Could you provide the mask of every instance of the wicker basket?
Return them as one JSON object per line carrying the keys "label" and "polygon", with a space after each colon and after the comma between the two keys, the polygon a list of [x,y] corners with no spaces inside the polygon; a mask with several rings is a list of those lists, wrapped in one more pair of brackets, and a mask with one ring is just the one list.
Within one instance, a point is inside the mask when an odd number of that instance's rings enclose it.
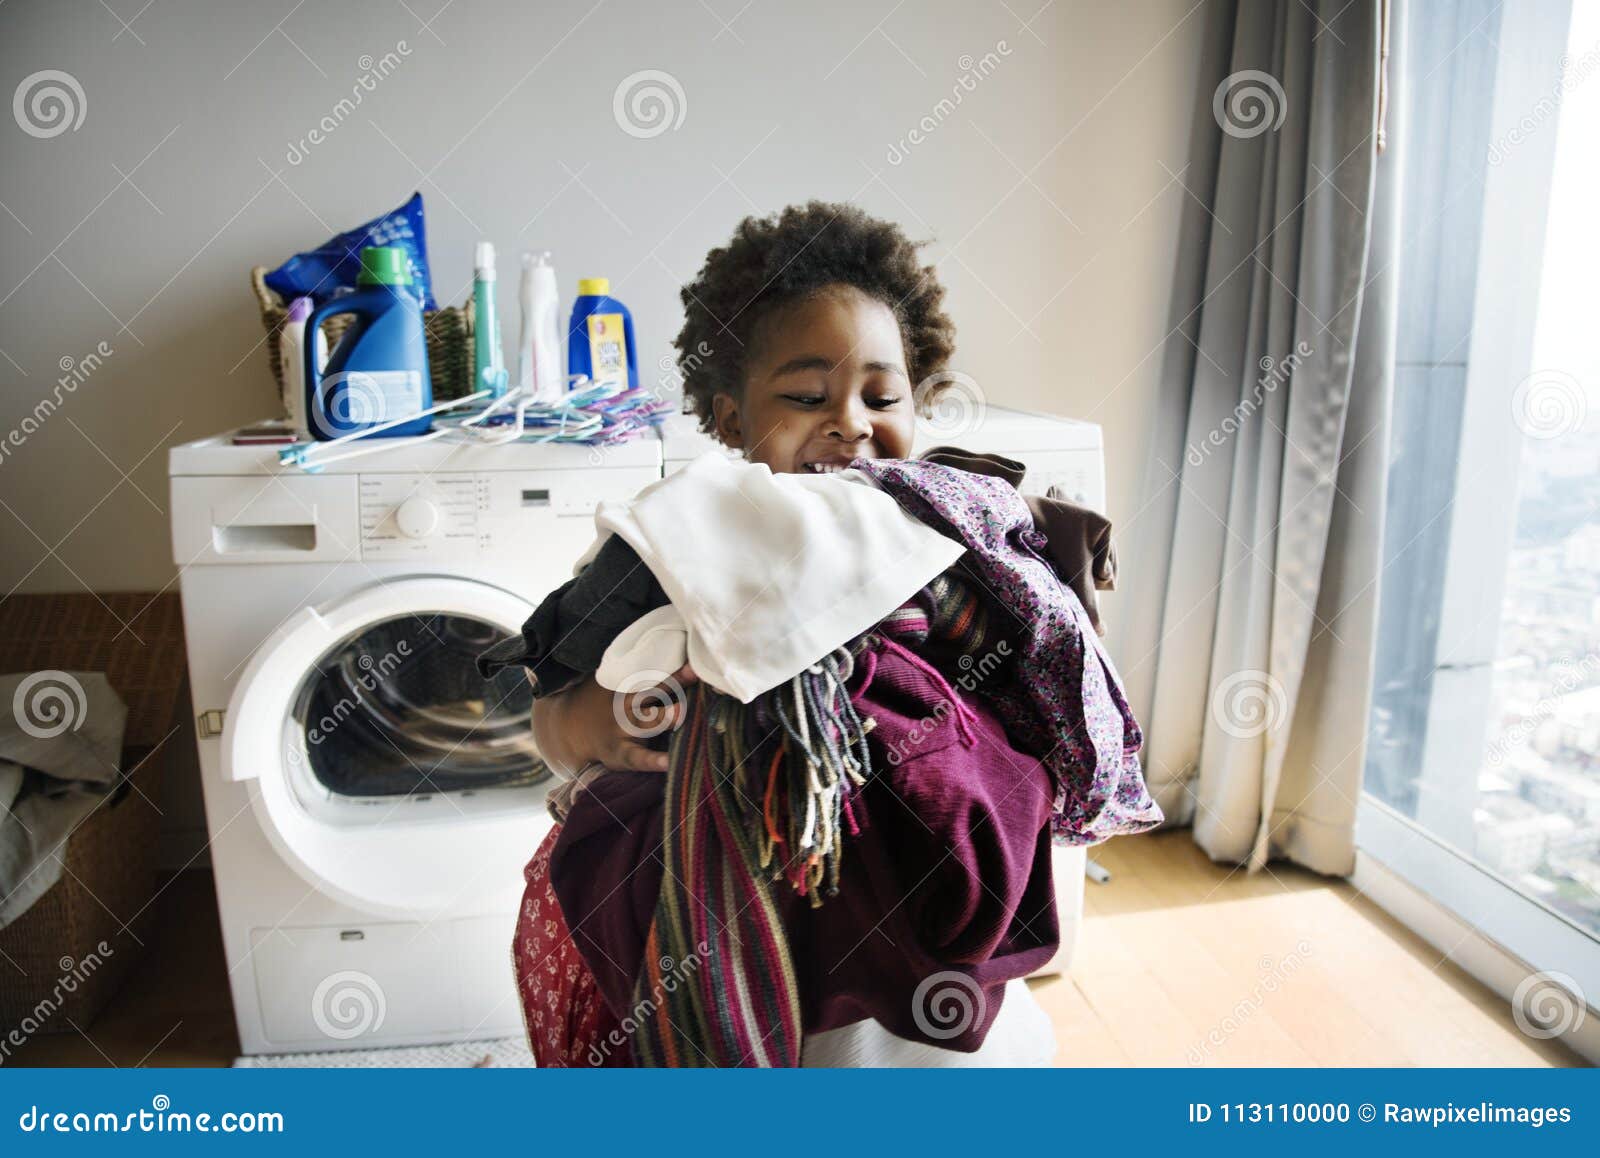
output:
{"label": "wicker basket", "polygon": [[47,670],[103,671],[128,708],[121,767],[126,773],[107,798],[78,827],[65,844],[62,878],[0,933],[0,1030],[22,1029],[32,1034],[70,1032],[89,1025],[136,965],[151,934],[157,873],[161,785],[170,745],[184,742],[174,731],[186,669],[181,610],[177,595],[124,594],[13,595],[0,602],[0,672]]}
{"label": "wicker basket", "polygon": [[[437,403],[471,394],[473,359],[473,322],[471,301],[464,307],[445,307],[423,313],[433,397]],[[281,394],[284,379],[278,337],[287,312],[284,300],[264,282],[266,267],[258,266],[251,270],[251,282],[267,334],[266,343],[272,372]],[[351,324],[351,315],[344,314],[328,319],[323,328],[331,349]]]}

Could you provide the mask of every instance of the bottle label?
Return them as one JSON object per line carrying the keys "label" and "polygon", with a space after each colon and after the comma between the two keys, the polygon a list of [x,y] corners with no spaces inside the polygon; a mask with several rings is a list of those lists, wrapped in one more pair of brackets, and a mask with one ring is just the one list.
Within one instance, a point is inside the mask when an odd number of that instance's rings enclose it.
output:
{"label": "bottle label", "polygon": [[375,425],[413,415],[423,409],[421,373],[415,370],[391,371],[349,371],[344,376],[340,391],[332,396],[333,413],[339,420],[356,426]]}
{"label": "bottle label", "polygon": [[587,325],[590,354],[591,379],[596,384],[607,384],[626,389],[628,378],[628,356],[623,315],[615,313],[589,315]]}

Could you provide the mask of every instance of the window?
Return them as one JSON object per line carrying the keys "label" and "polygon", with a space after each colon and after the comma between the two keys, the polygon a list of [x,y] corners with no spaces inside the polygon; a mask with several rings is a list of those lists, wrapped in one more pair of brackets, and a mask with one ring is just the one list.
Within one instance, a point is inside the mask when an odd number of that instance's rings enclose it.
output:
{"label": "window", "polygon": [[1358,842],[1368,852],[1534,966],[1566,972],[1589,994],[1600,994],[1600,394],[1600,278],[1600,45],[1600,3],[1506,6],[1465,0],[1453,5],[1409,5],[1402,89],[1405,140],[1399,342],[1376,688]]}

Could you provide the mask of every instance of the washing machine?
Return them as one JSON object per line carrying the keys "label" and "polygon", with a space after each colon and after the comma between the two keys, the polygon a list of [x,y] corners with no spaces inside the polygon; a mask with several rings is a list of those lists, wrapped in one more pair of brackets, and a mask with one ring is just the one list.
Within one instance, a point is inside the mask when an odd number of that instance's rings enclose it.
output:
{"label": "washing machine", "polygon": [[[576,446],[469,446],[396,439],[380,453],[329,465],[317,474],[282,469],[272,446],[236,446],[226,434],[170,451],[173,544],[183,604],[205,809],[227,966],[242,1048],[246,1054],[373,1048],[521,1035],[523,1028],[509,955],[525,864],[550,827],[543,800],[550,782],[529,739],[527,682],[514,670],[485,685],[472,665],[477,654],[519,627],[546,593],[563,582],[592,538],[594,506],[607,497],[624,498],[715,445],[680,416],[653,438],[600,450]],[[989,407],[961,430],[937,425],[919,431],[918,448],[945,443],[1006,454],[1029,464],[1026,491],[1056,485],[1085,506],[1103,505],[1103,467],[1098,426]],[[1042,973],[1065,969],[1082,915],[1083,850],[1057,850],[1056,880],[1063,949]]]}
{"label": "washing machine", "polygon": [[[971,451],[999,454],[1022,462],[1028,468],[1020,488],[1024,493],[1041,494],[1055,486],[1070,501],[1097,511],[1105,511],[1105,469],[1102,432],[1097,424],[1053,415],[984,404],[959,388],[952,390],[951,404],[917,423],[912,454],[949,444]],[[1083,917],[1083,893],[1088,860],[1085,848],[1054,848],[1054,873],[1061,946],[1056,955],[1033,976],[1048,976],[1065,972],[1071,961]],[[699,430],[697,418],[676,415],[663,426],[663,471],[670,473],[721,444]]]}
{"label": "washing machine", "polygon": [[235,446],[227,435],[178,446],[170,454],[173,545],[180,578],[207,824],[229,976],[242,1047],[247,1054],[361,1048],[521,1035],[523,1030],[509,950],[526,864],[549,828],[544,799],[549,779],[528,733],[529,688],[519,671],[486,683],[475,673],[475,655],[519,627],[546,593],[564,581],[593,536],[594,506],[604,498],[630,496],[661,474],[661,445],[654,437],[600,450],[578,446],[470,446],[396,439],[382,453],[330,464],[316,475],[280,468],[272,446]]}

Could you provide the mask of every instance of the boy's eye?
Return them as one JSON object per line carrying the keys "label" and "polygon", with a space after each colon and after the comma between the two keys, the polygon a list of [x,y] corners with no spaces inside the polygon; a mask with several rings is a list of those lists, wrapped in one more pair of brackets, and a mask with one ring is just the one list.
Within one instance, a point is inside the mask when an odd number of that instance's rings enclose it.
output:
{"label": "boy's eye", "polygon": [[[800,394],[786,394],[781,397],[800,405],[809,406],[820,405],[826,401],[826,396],[818,394],[814,395]],[[875,410],[885,410],[897,404],[901,399],[896,395],[863,399],[868,407]]]}

